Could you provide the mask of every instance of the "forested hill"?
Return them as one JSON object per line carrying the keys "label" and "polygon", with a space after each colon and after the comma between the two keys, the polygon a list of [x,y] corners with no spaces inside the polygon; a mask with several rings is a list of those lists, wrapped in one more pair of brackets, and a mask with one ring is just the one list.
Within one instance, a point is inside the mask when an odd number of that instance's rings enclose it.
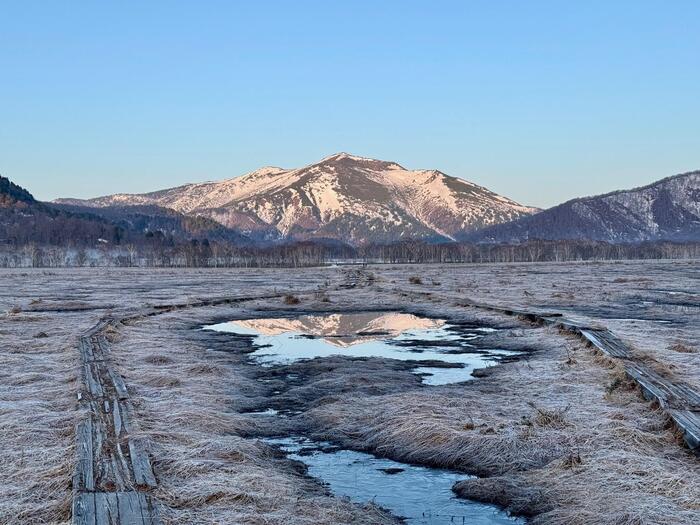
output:
{"label": "forested hill", "polygon": [[103,240],[102,242],[118,243],[129,238],[124,229],[94,215],[72,213],[34,199],[30,192],[4,177],[0,177],[0,243],[12,246],[24,246],[30,244],[62,246],[66,247],[91,246]]}
{"label": "forested hill", "polygon": [[18,202],[31,203],[36,202],[31,193],[25,189],[15,184],[5,177],[0,176],[0,206],[8,206]]}
{"label": "forested hill", "polygon": [[197,240],[213,240],[245,244],[250,239],[206,217],[186,216],[176,211],[152,206],[110,207],[92,209],[36,201],[30,192],[4,177],[0,177],[0,244],[19,247],[31,244],[73,248],[113,247],[128,244],[157,248]]}

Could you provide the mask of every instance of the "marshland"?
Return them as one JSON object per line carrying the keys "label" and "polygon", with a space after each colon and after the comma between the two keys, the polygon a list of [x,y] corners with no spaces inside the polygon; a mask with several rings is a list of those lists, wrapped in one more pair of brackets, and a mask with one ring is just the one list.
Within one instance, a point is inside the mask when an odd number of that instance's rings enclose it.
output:
{"label": "marshland", "polygon": [[646,398],[621,361],[593,347],[575,333],[539,319],[542,315],[612,332],[628,347],[632,360],[670,382],[700,391],[700,266],[695,261],[352,266],[294,269],[143,269],[133,268],[1,270],[0,440],[1,444],[0,523],[75,523],[75,470],[81,442],[75,431],[89,414],[79,342],[86,332],[108,319],[99,337],[110,372],[122,377],[132,406],[130,439],[145,443],[156,484],[133,487],[152,500],[160,522],[170,524],[249,523],[396,523],[691,524],[700,521],[700,462],[665,407]]}

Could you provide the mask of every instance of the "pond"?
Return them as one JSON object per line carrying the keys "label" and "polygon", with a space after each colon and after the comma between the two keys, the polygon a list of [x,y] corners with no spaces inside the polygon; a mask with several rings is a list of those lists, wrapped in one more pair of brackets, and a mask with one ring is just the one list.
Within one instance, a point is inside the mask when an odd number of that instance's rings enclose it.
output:
{"label": "pond", "polygon": [[[290,363],[298,360],[339,355],[350,357],[377,357],[417,362],[413,372],[423,376],[423,382],[430,385],[439,385],[463,382],[471,379],[473,369],[495,365],[499,358],[515,354],[513,352],[495,348],[479,349],[475,343],[486,334],[495,329],[487,327],[465,328],[442,320],[395,312],[365,312],[361,313],[337,313],[322,315],[304,315],[299,317],[244,319],[209,325],[205,329],[244,335],[254,335],[257,349],[249,355],[262,366],[271,366]],[[440,361],[450,367],[430,366],[429,361]],[[419,362],[426,362],[425,367]]]}
{"label": "pond", "polygon": [[[471,380],[474,369],[493,365],[515,352],[490,347],[484,338],[497,330],[491,327],[457,323],[398,312],[361,312],[320,314],[273,318],[250,318],[209,325],[204,329],[253,337],[254,349],[248,356],[259,366],[272,367],[310,359],[339,355],[352,358],[373,357],[410,361],[414,373],[421,375],[423,383],[435,386]],[[457,498],[452,490],[453,484],[469,476],[453,471],[407,464],[294,436],[263,440],[269,444],[279,448],[290,458],[302,462],[307,466],[308,474],[324,483],[334,495],[348,498],[359,503],[373,502],[414,525],[458,524],[489,525],[523,523],[494,506]],[[267,407],[250,415],[276,418],[289,416]]]}

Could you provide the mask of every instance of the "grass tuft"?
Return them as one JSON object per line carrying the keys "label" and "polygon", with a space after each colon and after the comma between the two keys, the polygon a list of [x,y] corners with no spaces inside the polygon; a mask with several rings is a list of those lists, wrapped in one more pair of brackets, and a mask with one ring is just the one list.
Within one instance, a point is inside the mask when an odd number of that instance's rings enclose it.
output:
{"label": "grass tuft", "polygon": [[682,342],[676,342],[676,343],[672,345],[669,347],[672,351],[680,353],[697,353],[696,349]]}
{"label": "grass tuft", "polygon": [[536,425],[543,427],[562,428],[567,425],[566,418],[566,414],[571,407],[568,405],[563,408],[558,408],[548,409],[539,407],[530,401],[528,404],[535,409],[536,414],[533,420]]}
{"label": "grass tuft", "polygon": [[288,294],[289,295],[285,295],[283,299],[283,303],[286,305],[296,305],[300,303],[301,302],[299,298],[298,297],[294,295]]}

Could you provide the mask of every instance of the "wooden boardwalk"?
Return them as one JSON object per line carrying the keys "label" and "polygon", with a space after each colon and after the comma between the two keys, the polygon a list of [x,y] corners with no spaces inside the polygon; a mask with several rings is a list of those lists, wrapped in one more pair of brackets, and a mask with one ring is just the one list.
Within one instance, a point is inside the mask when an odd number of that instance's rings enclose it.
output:
{"label": "wooden boardwalk", "polygon": [[560,313],[538,313],[470,302],[465,305],[519,317],[528,321],[553,326],[571,333],[609,357],[621,361],[627,375],[638,384],[645,399],[655,402],[665,411],[682,436],[685,443],[694,454],[700,457],[700,394],[690,386],[682,382],[668,380],[646,365],[637,360],[631,348],[606,328],[588,326],[565,318]]}
{"label": "wooden boardwalk", "polygon": [[108,353],[107,328],[115,326],[116,320],[106,318],[81,336],[79,344],[82,369],[82,388],[79,394],[79,404],[86,414],[76,427],[77,460],[73,478],[73,493],[72,523],[76,525],[156,525],[161,523],[154,503],[148,491],[156,487],[156,480],[144,441],[140,439],[127,389],[122,378],[112,365]]}
{"label": "wooden boardwalk", "polygon": [[663,377],[648,366],[637,362],[627,346],[619,339],[606,329],[594,329],[578,328],[573,331],[579,334],[591,345],[607,355],[622,361],[626,374],[640,386],[643,396],[648,400],[657,402],[662,409],[668,414],[676,427],[681,433],[686,444],[696,455],[700,456],[700,394],[687,384],[677,381],[672,382]]}
{"label": "wooden boardwalk", "polygon": [[127,387],[110,360],[107,334],[126,321],[158,315],[175,310],[237,303],[258,299],[282,298],[284,292],[254,296],[228,296],[193,300],[186,303],[173,303],[142,309],[120,317],[108,316],[80,336],[78,346],[81,359],[81,388],[78,394],[78,401],[85,417],[76,425],[76,462],[73,479],[72,525],[160,525],[161,521],[156,503],[151,494],[157,483],[145,441],[139,433]]}

